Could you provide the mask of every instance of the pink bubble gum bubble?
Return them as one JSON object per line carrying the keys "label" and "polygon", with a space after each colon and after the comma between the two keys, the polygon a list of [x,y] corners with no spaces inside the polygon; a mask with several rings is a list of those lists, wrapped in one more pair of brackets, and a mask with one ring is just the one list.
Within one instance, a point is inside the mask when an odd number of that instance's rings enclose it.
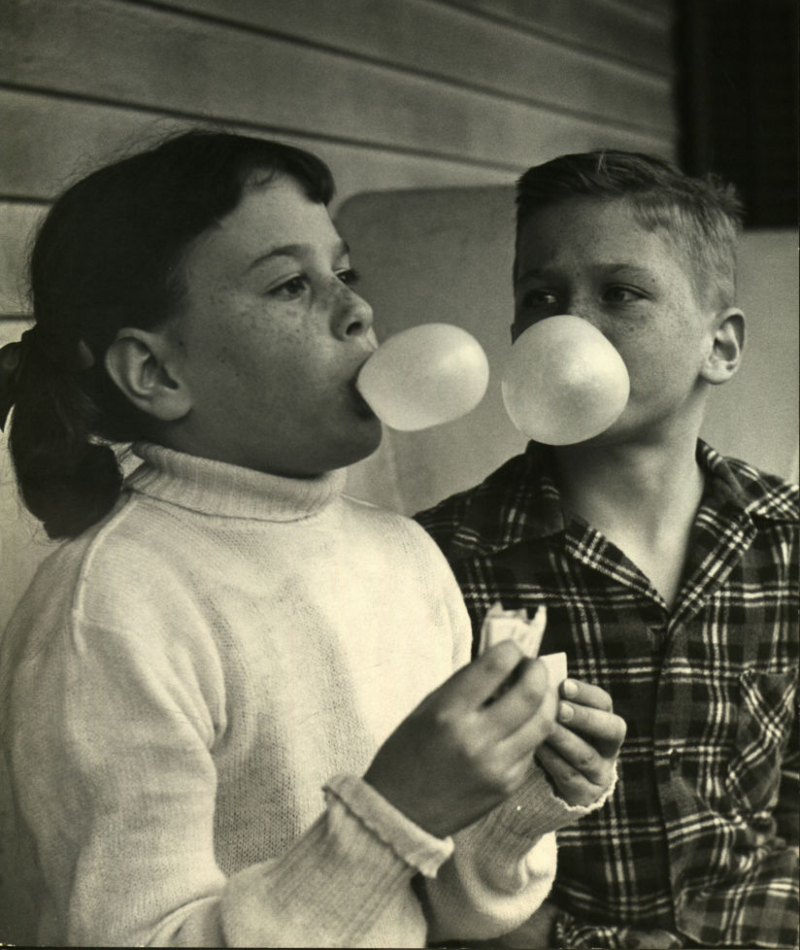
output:
{"label": "pink bubble gum bubble", "polygon": [[380,420],[390,427],[402,431],[416,431],[457,419],[476,407],[485,394],[489,377],[488,361],[480,344],[466,331],[454,325],[434,323],[410,328],[391,337],[376,350],[363,366],[357,380],[357,388]]}
{"label": "pink bubble gum bubble", "polygon": [[501,384],[503,399],[509,416],[516,427],[529,438],[549,445],[567,445],[584,441],[603,432],[620,416],[628,401],[630,380],[622,357],[604,335],[584,319],[569,314],[545,319],[529,327],[513,344]]}

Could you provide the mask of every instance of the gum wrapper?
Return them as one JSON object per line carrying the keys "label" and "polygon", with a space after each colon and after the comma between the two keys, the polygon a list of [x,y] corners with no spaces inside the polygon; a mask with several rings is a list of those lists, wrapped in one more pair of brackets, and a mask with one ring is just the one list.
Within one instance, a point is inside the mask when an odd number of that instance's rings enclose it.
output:
{"label": "gum wrapper", "polygon": [[[533,617],[529,619],[526,609],[512,610],[505,610],[498,601],[490,609],[485,616],[481,631],[480,642],[480,654],[501,641],[508,639],[513,640],[524,654],[530,658],[537,658],[546,624],[546,608],[542,606],[538,607]],[[547,667],[551,684],[557,687],[567,676],[566,653],[556,653],[539,657]]]}

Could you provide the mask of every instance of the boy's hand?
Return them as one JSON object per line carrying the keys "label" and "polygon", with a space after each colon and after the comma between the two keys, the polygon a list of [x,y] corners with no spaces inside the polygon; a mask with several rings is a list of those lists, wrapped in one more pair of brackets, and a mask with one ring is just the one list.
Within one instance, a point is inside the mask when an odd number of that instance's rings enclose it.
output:
{"label": "boy's hand", "polygon": [[503,641],[472,663],[460,670],[422,701],[380,748],[363,778],[406,816],[433,835],[445,837],[474,822],[523,784],[534,752],[555,728],[556,697],[548,687],[548,674],[543,664],[526,658],[512,641]]}
{"label": "boy's hand", "polygon": [[564,800],[570,805],[588,806],[595,802],[610,787],[614,777],[616,760],[626,732],[626,724],[622,718],[614,714],[612,700],[608,693],[600,687],[568,678],[561,686],[562,700],[558,702],[557,725],[552,735],[538,750],[537,757],[551,777]]}

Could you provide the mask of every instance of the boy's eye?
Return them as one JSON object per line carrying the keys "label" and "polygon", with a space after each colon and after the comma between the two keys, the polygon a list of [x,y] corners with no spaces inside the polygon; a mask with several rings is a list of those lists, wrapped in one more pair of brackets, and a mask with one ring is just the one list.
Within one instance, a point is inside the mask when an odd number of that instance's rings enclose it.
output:
{"label": "boy's eye", "polygon": [[355,286],[360,281],[360,273],[353,268],[349,268],[337,273],[337,277],[344,285],[351,287]]}
{"label": "boy's eye", "polygon": [[557,297],[555,293],[545,289],[533,289],[523,293],[520,302],[522,307],[541,307],[552,306],[557,303]]}

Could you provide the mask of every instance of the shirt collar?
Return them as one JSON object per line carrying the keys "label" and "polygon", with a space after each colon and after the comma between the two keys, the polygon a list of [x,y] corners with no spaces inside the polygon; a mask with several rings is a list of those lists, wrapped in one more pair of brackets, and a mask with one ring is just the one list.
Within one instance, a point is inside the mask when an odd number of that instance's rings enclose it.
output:
{"label": "shirt collar", "polygon": [[697,458],[706,476],[706,489],[702,504],[712,506],[717,509],[729,508],[756,519],[762,519],[779,522],[793,522],[797,520],[797,487],[776,476],[767,474],[740,460],[724,457],[701,440],[698,440]]}
{"label": "shirt collar", "polygon": [[[556,536],[564,532],[567,526],[557,479],[555,458],[553,448],[530,441],[524,454],[511,459],[470,494],[469,505],[453,540],[454,554],[495,553],[522,541]],[[777,520],[791,520],[796,517],[796,501],[792,504],[790,486],[774,476],[766,476],[742,462],[725,458],[698,438],[697,458],[705,476],[706,488],[702,505],[724,513],[729,517],[739,516]]]}

